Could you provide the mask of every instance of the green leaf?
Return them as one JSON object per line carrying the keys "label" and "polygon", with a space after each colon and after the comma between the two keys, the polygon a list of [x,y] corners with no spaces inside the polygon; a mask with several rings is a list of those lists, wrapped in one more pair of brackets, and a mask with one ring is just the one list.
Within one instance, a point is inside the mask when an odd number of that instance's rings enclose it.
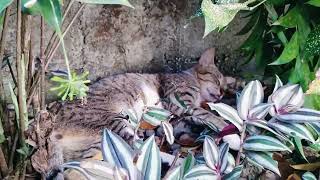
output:
{"label": "green leaf", "polygon": [[195,164],[195,159],[193,155],[192,154],[188,154],[188,155],[183,162],[182,167],[182,172],[181,170],[182,176],[180,177],[182,177],[192,169]]}
{"label": "green leaf", "polygon": [[22,12],[25,13],[35,15],[40,14],[41,12],[39,4],[39,0],[22,0]]}
{"label": "green leaf", "polygon": [[0,3],[0,13],[6,8],[14,1],[12,0],[1,0]]}
{"label": "green leaf", "polygon": [[277,21],[272,24],[274,25],[280,25],[287,28],[295,28],[298,24],[302,17],[300,10],[297,6],[288,11],[288,13],[284,16],[280,17]]}
{"label": "green leaf", "polygon": [[317,179],[313,173],[309,172],[305,172],[302,176],[302,179],[305,180],[317,180]]}
{"label": "green leaf", "polygon": [[58,0],[38,0],[39,6],[39,7],[41,14],[47,23],[53,28],[54,28],[57,33],[61,36],[61,30],[60,28],[62,19],[61,10],[60,4]]}
{"label": "green leaf", "polygon": [[253,28],[251,33],[244,43],[241,45],[240,49],[244,50],[245,51],[256,51],[254,50],[258,47],[259,43],[261,43],[264,31],[265,31],[265,27],[267,22],[267,16],[263,13],[259,16],[257,24]]}
{"label": "green leaf", "polygon": [[244,142],[243,147],[245,150],[258,151],[287,151],[291,152],[291,150],[285,145],[278,140],[274,138],[269,136],[259,135],[254,135],[256,136],[251,136],[245,140],[245,144]]}
{"label": "green leaf", "polygon": [[320,7],[320,0],[311,0],[306,3],[314,6],[319,7]]}
{"label": "green leaf", "polygon": [[113,4],[124,5],[129,7],[134,8],[130,3],[129,1],[125,0],[75,0],[83,3],[98,4]]}
{"label": "green leaf", "polygon": [[268,65],[278,65],[285,64],[290,62],[294,59],[296,58],[299,53],[298,32],[295,32],[290,40],[288,44],[286,44],[284,49],[281,54],[279,58],[275,61]]}
{"label": "green leaf", "polygon": [[304,159],[308,162],[308,161],[305,155],[303,150],[303,146],[300,138],[296,136],[294,136],[293,139],[293,141],[295,148]]}
{"label": "green leaf", "polygon": [[146,179],[151,178],[156,180],[160,180],[161,176],[161,165],[160,152],[155,142],[154,136],[151,136],[145,141],[140,150],[141,152],[139,157],[138,158],[136,165],[138,169]]}
{"label": "green leaf", "polygon": [[229,173],[225,175],[222,179],[225,180],[231,180],[240,179],[240,176],[242,172],[243,166],[244,165],[241,165],[237,166]]}
{"label": "green leaf", "polygon": [[239,3],[219,4],[213,4],[211,0],[203,0],[201,6],[202,11],[204,15],[205,23],[205,30],[204,35],[203,37],[207,36],[209,33],[217,29],[220,31],[222,29],[228,25],[233,19],[237,13],[241,10],[249,10],[249,8],[246,3]]}
{"label": "green leaf", "polygon": [[320,25],[317,25],[309,35],[308,35],[305,46],[305,51],[307,55],[312,56],[316,55],[320,55]]}
{"label": "green leaf", "polygon": [[247,33],[252,29],[254,28],[257,23],[258,23],[261,12],[259,9],[258,12],[254,13],[251,17],[248,22],[236,35],[243,35]]}
{"label": "green leaf", "polygon": [[260,152],[246,151],[247,155],[251,160],[267,169],[268,169],[279,175],[280,175],[279,168],[278,170],[278,165],[277,161],[273,160],[272,155],[272,153],[268,152]]}

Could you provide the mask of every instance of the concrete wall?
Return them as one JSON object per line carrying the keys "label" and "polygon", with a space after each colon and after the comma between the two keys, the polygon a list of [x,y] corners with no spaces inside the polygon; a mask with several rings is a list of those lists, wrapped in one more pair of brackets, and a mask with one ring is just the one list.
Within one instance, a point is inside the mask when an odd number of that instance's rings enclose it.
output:
{"label": "concrete wall", "polygon": [[[187,19],[199,8],[199,0],[136,0],[131,2],[136,9],[131,9],[127,7],[104,5],[86,5],[81,15],[69,32],[66,38],[66,43],[71,61],[72,68],[83,68],[90,71],[90,79],[94,79],[101,76],[105,76],[114,73],[118,73],[130,71],[146,71],[150,72],[163,71],[165,66],[169,60],[175,57],[192,58],[199,57],[204,50],[209,47],[217,47],[219,55],[226,54],[232,59],[237,61],[238,54],[232,54],[239,46],[245,37],[238,37],[233,35],[242,27],[243,23],[239,20],[235,20],[230,27],[224,33],[213,33],[203,40],[204,23],[202,17],[195,20],[185,28],[183,27],[188,23]],[[49,69],[53,70],[64,67],[63,58],[60,54],[54,59]]]}
{"label": "concrete wall", "polygon": [[[218,59],[218,63],[222,68],[223,71],[229,74],[236,74],[236,69],[234,68],[239,60],[239,54],[234,52],[246,37],[233,35],[245,24],[245,20],[237,18],[233,21],[228,29],[222,33],[212,33],[204,39],[202,38],[204,29],[204,22],[203,18],[198,18],[194,20],[186,27],[185,26],[188,22],[188,18],[195,13],[200,6],[200,0],[131,0],[135,9],[122,6],[112,5],[86,5],[81,14],[75,22],[65,37],[65,41],[72,69],[82,69],[89,70],[90,74],[89,79],[94,80],[101,77],[116,73],[129,72],[154,72],[165,71],[171,68],[174,70],[180,69],[181,64],[191,64],[207,47],[217,47]],[[11,54],[14,63],[15,45],[15,18],[16,14],[12,12],[10,18],[9,38],[6,47],[6,53]],[[32,24],[34,55],[39,55],[39,17],[35,17]],[[54,57],[52,62],[49,67],[49,70],[65,70],[65,66],[61,50]],[[76,2],[73,6],[67,21],[73,15],[80,4]],[[46,43],[52,33],[46,26]],[[8,72],[6,68],[6,77],[9,77]]]}

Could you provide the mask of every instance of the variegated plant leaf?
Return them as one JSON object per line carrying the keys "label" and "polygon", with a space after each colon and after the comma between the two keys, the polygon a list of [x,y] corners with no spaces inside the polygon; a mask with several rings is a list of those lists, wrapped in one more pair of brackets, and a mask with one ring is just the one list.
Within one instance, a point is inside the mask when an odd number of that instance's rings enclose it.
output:
{"label": "variegated plant leaf", "polygon": [[276,76],[276,81],[273,91],[274,92],[279,89],[279,88],[283,86],[283,83],[277,74]]}
{"label": "variegated plant leaf", "polygon": [[135,178],[137,177],[137,173],[136,168],[133,163],[133,158],[134,154],[132,149],[131,148],[121,137],[109,130],[105,129],[103,132],[102,143],[102,153],[104,161],[105,161],[111,164],[111,165],[123,168],[127,170],[130,178]]}
{"label": "variegated plant leaf", "polygon": [[161,123],[162,121],[166,121],[170,119],[171,115],[172,114],[168,111],[164,109],[152,107],[148,107],[148,110],[143,114],[142,118],[149,123],[154,126],[158,126],[162,124]]}
{"label": "variegated plant leaf", "polygon": [[238,12],[238,11],[243,10],[248,10],[249,8],[246,3],[237,3],[219,4],[215,4],[210,0],[203,0],[201,5],[201,9],[203,13],[205,21],[205,28],[204,37],[208,35],[211,32],[217,29],[220,30],[227,26],[233,19]]}
{"label": "variegated plant leaf", "polygon": [[146,113],[150,115],[151,116],[163,121],[166,120],[168,120],[170,118],[171,114],[171,112],[167,110],[161,108],[153,107],[149,107],[146,109],[148,109]]}
{"label": "variegated plant leaf", "polygon": [[218,165],[220,168],[220,172],[224,172],[226,169],[228,165],[228,157],[229,147],[228,143],[224,143],[220,145],[219,150],[219,160]]}
{"label": "variegated plant leaf", "polygon": [[302,175],[302,179],[305,180],[317,180],[316,176],[312,173],[310,172],[306,172]]}
{"label": "variegated plant leaf", "polygon": [[[128,173],[125,169],[117,167],[118,166],[113,166],[110,164],[104,161],[92,160],[84,160],[80,162],[80,167],[82,168],[90,174],[93,178],[98,179],[111,179],[110,177],[118,176],[122,179],[128,178]],[[117,169],[117,172],[114,170]]]}
{"label": "variegated plant leaf", "polygon": [[285,123],[277,121],[275,122],[268,122],[268,125],[273,128],[289,136],[294,136],[294,135],[302,139],[308,140],[309,141],[313,143],[315,142],[315,140],[312,134],[304,125],[300,124]]}
{"label": "variegated plant leaf", "polygon": [[293,141],[295,148],[304,159],[308,162],[307,158],[306,157],[304,152],[302,143],[300,138],[296,136],[294,136],[293,139]]}
{"label": "variegated plant leaf", "polygon": [[173,169],[167,172],[166,177],[165,175],[164,180],[180,180],[182,179],[181,176],[182,169],[181,166],[178,166]]}
{"label": "variegated plant leaf", "polygon": [[216,172],[211,169],[207,166],[203,164],[201,164],[193,167],[183,178],[183,180],[203,180],[207,179],[214,180],[218,179],[219,177],[216,173]]}
{"label": "variegated plant leaf", "polygon": [[220,116],[229,121],[236,126],[239,130],[240,131],[242,130],[243,120],[239,117],[238,113],[235,109],[228,105],[223,103],[208,103],[209,106],[211,110],[214,110],[218,112]]}
{"label": "variegated plant leaf", "polygon": [[224,176],[223,175],[223,180],[232,180],[239,179],[242,172],[243,166],[244,165],[240,165],[238,166],[237,166],[229,173]]}
{"label": "variegated plant leaf", "polygon": [[223,140],[223,142],[228,142],[229,144],[230,149],[235,150],[239,150],[240,146],[240,136],[237,134],[229,134],[231,135],[227,135],[222,138]]}
{"label": "variegated plant leaf", "polygon": [[156,144],[154,136],[151,136],[145,141],[140,150],[140,156],[139,156],[137,161],[136,166],[141,173],[142,173],[143,177],[148,178],[146,177],[151,177],[156,180],[160,180],[161,176],[161,164],[160,153],[159,149]]}
{"label": "variegated plant leaf", "polygon": [[254,135],[256,136],[251,136],[246,139],[243,145],[243,147],[245,150],[256,151],[287,151],[291,152],[291,150],[285,145],[278,140],[272,137],[263,135]]}
{"label": "variegated plant leaf", "polygon": [[228,164],[226,170],[223,172],[226,174],[230,173],[231,172],[232,172],[235,167],[235,159],[231,153],[229,151],[228,156]]}
{"label": "variegated plant leaf", "polygon": [[211,169],[216,170],[216,165],[218,164],[219,158],[219,150],[213,139],[211,137],[207,136],[204,141],[203,150],[203,155],[207,165],[211,168]]}
{"label": "variegated plant leaf", "polygon": [[129,7],[134,8],[130,3],[129,1],[125,0],[76,0],[83,3],[98,4],[113,4],[124,5]]}
{"label": "variegated plant leaf", "polygon": [[249,110],[249,115],[248,120],[260,120],[265,118],[273,104],[269,103],[263,103],[256,105],[256,106]]}
{"label": "variegated plant leaf", "polygon": [[306,108],[301,108],[297,110],[297,111],[289,113],[283,114],[276,116],[277,119],[284,122],[293,123],[298,123],[315,122],[320,122],[320,111],[315,110]]}
{"label": "variegated plant leaf", "polygon": [[315,123],[310,123],[310,124],[312,127],[318,134],[320,137],[320,122],[313,122]]}
{"label": "variegated plant leaf", "polygon": [[161,122],[164,131],[165,133],[166,139],[168,143],[172,145],[174,142],[173,128],[171,124],[167,121],[162,121],[162,124]]}
{"label": "variegated plant leaf", "polygon": [[181,171],[181,177],[182,177],[192,169],[195,164],[195,159],[193,155],[189,153],[188,155],[183,162],[182,166],[180,167],[182,168]]}
{"label": "variegated plant leaf", "polygon": [[291,107],[296,107],[298,108],[302,106],[304,101],[304,95],[302,89],[299,85],[285,85],[281,87],[271,95],[270,94],[269,101],[270,103],[274,103],[274,107],[272,107],[270,111],[270,115],[274,116],[278,114],[283,114],[287,113],[286,107],[290,106]]}
{"label": "variegated plant leaf", "polygon": [[268,169],[279,175],[280,175],[279,168],[278,170],[278,165],[277,161],[273,160],[271,152],[259,152],[247,151],[246,153],[248,157],[249,158],[256,163],[267,169]]}
{"label": "variegated plant leaf", "polygon": [[237,107],[238,113],[241,119],[246,120],[248,119],[248,117],[250,109],[251,109],[259,104],[263,101],[264,95],[263,88],[260,82],[256,80],[257,81],[251,81],[244,89],[241,93],[240,97],[239,102],[237,105]]}
{"label": "variegated plant leaf", "polygon": [[177,93],[171,93],[169,96],[169,98],[170,102],[171,102],[177,106],[182,109],[187,110],[187,106],[184,102],[182,99],[181,101],[181,99]]}
{"label": "variegated plant leaf", "polygon": [[139,124],[140,119],[141,121],[141,116],[139,117],[138,113],[133,109],[127,109],[122,112],[122,114],[126,116],[126,115],[130,118],[128,119],[130,123],[130,124],[136,128]]}
{"label": "variegated plant leaf", "polygon": [[288,138],[272,129],[272,128],[269,127],[267,121],[263,120],[257,120],[253,121],[248,121],[247,124],[253,126],[261,128],[266,130],[272,133],[283,140],[289,142],[291,142]]}

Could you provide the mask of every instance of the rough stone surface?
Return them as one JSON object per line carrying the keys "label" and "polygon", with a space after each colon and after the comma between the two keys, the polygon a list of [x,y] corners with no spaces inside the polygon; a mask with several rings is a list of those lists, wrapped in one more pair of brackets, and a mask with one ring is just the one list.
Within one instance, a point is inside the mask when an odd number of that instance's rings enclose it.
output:
{"label": "rough stone surface", "polygon": [[[234,36],[244,24],[245,20],[236,18],[227,29],[227,30],[221,33],[212,33],[203,39],[204,23],[203,18],[198,18],[189,23],[188,18],[200,7],[200,0],[132,0],[135,9],[116,5],[86,5],[81,14],[66,35],[65,42],[72,69],[79,70],[84,69],[90,72],[89,79],[94,80],[98,78],[113,74],[125,72],[154,72],[176,70],[180,70],[180,64],[192,64],[201,54],[207,47],[216,47],[219,59],[218,66],[222,66],[222,72],[229,74],[236,74],[235,68],[240,60],[239,53],[235,51],[246,38],[246,36]],[[15,13],[11,13],[9,35],[9,39],[6,46],[6,52],[13,55],[12,59],[14,63],[15,45]],[[49,71],[56,70],[65,70],[65,64],[61,51],[59,50],[54,57],[48,68]],[[39,16],[33,19],[33,38],[34,55],[39,56]],[[67,23],[79,7],[79,3],[75,2],[67,19]],[[50,39],[51,31],[46,31],[46,42]],[[50,28],[46,26],[46,30]]]}
{"label": "rough stone surface", "polygon": [[[235,20],[230,27],[224,33],[213,33],[203,40],[204,23],[202,18],[196,19],[185,28],[183,27],[188,23],[187,19],[199,8],[199,0],[193,0],[189,1],[183,0],[135,0],[132,3],[136,9],[131,9],[127,7],[104,5],[87,5],[78,20],[68,34],[65,41],[68,49],[72,68],[78,69],[82,68],[90,71],[90,79],[94,79],[116,73],[137,71],[150,72],[164,71],[168,59],[174,59],[175,57],[194,58],[199,57],[204,50],[209,47],[217,47],[219,54],[232,54],[239,46],[245,37],[238,37],[233,35],[242,27],[241,21]],[[49,69],[54,70],[64,68],[63,55],[56,56]],[[230,57],[236,58],[237,54]]]}

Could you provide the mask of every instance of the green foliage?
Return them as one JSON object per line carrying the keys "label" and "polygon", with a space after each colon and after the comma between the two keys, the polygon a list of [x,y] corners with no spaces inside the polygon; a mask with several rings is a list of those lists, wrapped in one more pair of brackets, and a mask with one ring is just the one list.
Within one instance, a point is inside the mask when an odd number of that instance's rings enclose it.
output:
{"label": "green foliage", "polygon": [[319,7],[320,7],[320,0],[311,0],[306,3],[314,6]]}
{"label": "green foliage", "polygon": [[[304,91],[306,90],[308,85],[314,77],[313,74],[319,65],[320,43],[320,12],[319,8],[320,4],[320,0],[300,1],[285,1],[271,0],[266,2],[261,1],[257,4],[264,3],[264,6],[260,6],[245,17],[250,19],[247,24],[239,31],[239,35],[250,33],[247,39],[240,48],[245,54],[247,59],[242,63],[245,64],[254,59],[260,74],[266,79],[275,74],[279,74],[283,78],[292,83],[298,83],[302,86]],[[203,0],[201,6],[205,21],[205,36],[212,31],[217,29],[222,30],[226,27],[240,10],[250,10],[259,5],[248,7],[248,1],[244,3],[239,3],[236,1],[220,2],[218,1],[215,3],[209,0]]]}
{"label": "green foliage", "polygon": [[[214,4],[211,0],[203,0],[202,2],[201,9],[203,13],[205,20],[205,28],[204,37],[206,36],[211,32],[217,29],[220,31],[221,30],[229,24],[238,12],[238,11],[243,10],[248,10],[249,8],[247,5],[249,1],[248,1],[244,3],[229,3],[222,1],[218,4]],[[220,17],[218,18],[215,17]]]}
{"label": "green foliage", "polygon": [[56,91],[58,96],[64,101],[65,100],[69,97],[70,100],[74,100],[73,99],[75,95],[77,98],[83,99],[87,95],[86,93],[89,89],[87,85],[86,84],[90,83],[90,80],[87,80],[87,75],[90,73],[86,72],[79,76],[74,72],[72,72],[71,77],[71,79],[65,76],[55,76],[51,78],[52,81],[57,83],[59,85],[50,89],[52,91]]}
{"label": "green foliage", "polygon": [[0,3],[0,13],[14,1],[12,0],[1,0]]}

